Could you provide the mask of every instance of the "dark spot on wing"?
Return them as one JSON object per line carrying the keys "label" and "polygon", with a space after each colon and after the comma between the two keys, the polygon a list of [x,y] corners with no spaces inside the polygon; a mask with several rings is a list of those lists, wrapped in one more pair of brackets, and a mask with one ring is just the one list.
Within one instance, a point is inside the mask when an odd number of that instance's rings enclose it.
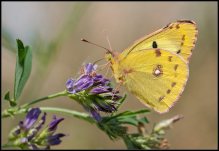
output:
{"label": "dark spot on wing", "polygon": [[169,62],[173,61],[171,60],[172,56],[169,56],[168,59]]}
{"label": "dark spot on wing", "polygon": [[173,82],[172,85],[173,88],[176,84],[176,82]]}
{"label": "dark spot on wing", "polygon": [[179,29],[180,27],[178,23],[176,26],[176,29]]}
{"label": "dark spot on wing", "polygon": [[183,35],[182,38],[183,42],[185,39],[185,35]]}
{"label": "dark spot on wing", "polygon": [[175,72],[177,70],[178,64],[176,64],[174,68]]}
{"label": "dark spot on wing", "polygon": [[170,23],[166,25],[163,29],[167,28],[167,26],[168,28],[171,23]]}
{"label": "dark spot on wing", "polygon": [[155,51],[156,55],[156,57],[160,57],[161,55],[160,49],[156,49]]}
{"label": "dark spot on wing", "polygon": [[162,95],[159,99],[159,101],[163,100],[164,98]]}
{"label": "dark spot on wing", "polygon": [[161,65],[157,65],[158,68],[162,68],[162,66]]}
{"label": "dark spot on wing", "polygon": [[180,48],[177,52],[178,55],[181,51],[181,50]]}
{"label": "dark spot on wing", "polygon": [[156,41],[153,41],[152,47],[155,48],[157,48],[157,44]]}
{"label": "dark spot on wing", "polygon": [[167,93],[168,95],[171,91],[169,88],[167,91]]}

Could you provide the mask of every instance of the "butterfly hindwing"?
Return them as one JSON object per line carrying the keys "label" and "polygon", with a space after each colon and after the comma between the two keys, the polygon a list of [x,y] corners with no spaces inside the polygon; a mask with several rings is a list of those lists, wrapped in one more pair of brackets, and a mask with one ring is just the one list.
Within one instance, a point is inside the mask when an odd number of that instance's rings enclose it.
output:
{"label": "butterfly hindwing", "polygon": [[184,89],[188,76],[188,68],[186,62],[175,54],[169,51],[155,48],[140,50],[131,53],[118,63],[118,68],[116,68],[116,65],[112,66],[116,71],[114,76],[121,80],[122,80],[125,87],[131,92],[144,104],[160,113],[164,113],[168,111],[178,99]]}

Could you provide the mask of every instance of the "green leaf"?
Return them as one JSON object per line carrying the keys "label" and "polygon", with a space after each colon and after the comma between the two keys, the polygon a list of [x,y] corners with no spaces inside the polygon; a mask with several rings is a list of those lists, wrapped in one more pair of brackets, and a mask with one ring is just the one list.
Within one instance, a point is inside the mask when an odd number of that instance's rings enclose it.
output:
{"label": "green leaf", "polygon": [[142,114],[150,112],[151,111],[147,109],[143,109],[143,110],[134,111],[130,110],[125,111],[114,116],[117,116],[118,118],[128,116],[134,116],[132,115]]}
{"label": "green leaf", "polygon": [[149,123],[148,119],[146,117],[142,117],[139,121],[143,123]]}
{"label": "green leaf", "polygon": [[17,103],[11,100],[10,99],[10,91],[8,91],[5,95],[4,99],[8,101],[9,101],[11,107],[12,106],[13,107],[17,105]]}
{"label": "green leaf", "polygon": [[136,117],[137,116],[127,116],[129,117],[119,118],[118,117],[118,121],[129,124],[136,126],[138,126],[138,121]]}
{"label": "green leaf", "polygon": [[114,84],[110,82],[105,85],[112,87],[113,88],[114,88]]}
{"label": "green leaf", "polygon": [[[116,106],[116,109],[119,110],[119,109],[122,105],[126,99],[127,95],[125,92],[124,96],[120,101],[118,106]],[[111,115],[111,117],[117,112],[115,111],[113,111]]]}
{"label": "green leaf", "polygon": [[25,56],[23,60],[24,62],[24,68],[23,72],[18,88],[17,93],[16,100],[18,99],[26,83],[26,82],[28,79],[30,75],[32,66],[32,52],[30,47],[28,46],[25,47],[26,52]]}
{"label": "green leaf", "polygon": [[10,101],[10,91],[9,91],[5,94],[5,98],[3,99]]}
{"label": "green leaf", "polygon": [[23,44],[21,40],[17,39],[18,52],[18,56],[21,63],[25,55],[25,49]]}
{"label": "green leaf", "polygon": [[18,48],[16,60],[15,78],[14,91],[14,98],[16,103],[23,89],[26,82],[29,77],[31,71],[32,63],[32,54],[31,50],[29,46],[26,46],[25,49],[21,40],[17,39],[17,44]]}

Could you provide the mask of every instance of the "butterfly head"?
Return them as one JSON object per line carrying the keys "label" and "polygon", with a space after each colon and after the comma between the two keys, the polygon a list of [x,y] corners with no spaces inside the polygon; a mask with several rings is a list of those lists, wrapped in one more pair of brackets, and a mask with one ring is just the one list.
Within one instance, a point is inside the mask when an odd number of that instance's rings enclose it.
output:
{"label": "butterfly head", "polygon": [[109,61],[111,61],[114,57],[114,56],[111,51],[107,51],[105,54],[106,59]]}
{"label": "butterfly head", "polygon": [[118,56],[119,58],[120,53],[113,51],[107,51],[105,54],[106,59],[109,61],[113,60],[113,59],[118,61]]}

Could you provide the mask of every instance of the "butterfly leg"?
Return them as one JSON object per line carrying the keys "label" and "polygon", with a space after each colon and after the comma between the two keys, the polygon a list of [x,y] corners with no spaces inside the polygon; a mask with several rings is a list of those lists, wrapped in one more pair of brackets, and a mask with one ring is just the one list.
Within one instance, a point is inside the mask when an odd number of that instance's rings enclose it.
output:
{"label": "butterfly leg", "polygon": [[114,92],[111,100],[113,99],[115,94],[117,90],[121,85],[121,84],[124,82],[120,80],[120,84],[119,85],[115,90]]}
{"label": "butterfly leg", "polygon": [[107,75],[109,70],[110,65],[111,66],[110,64],[107,70],[106,75],[100,80],[96,82],[98,82],[102,81]]}
{"label": "butterfly leg", "polygon": [[[100,69],[96,71],[96,72],[100,71],[108,65],[111,61],[108,62],[102,66],[105,66]],[[99,67],[100,67],[100,66],[99,65]]]}
{"label": "butterfly leg", "polygon": [[109,79],[111,80],[112,76],[113,78],[113,73],[112,75]]}
{"label": "butterfly leg", "polygon": [[83,76],[84,74],[84,63],[81,68],[81,71],[76,74],[80,74],[80,72]]}

